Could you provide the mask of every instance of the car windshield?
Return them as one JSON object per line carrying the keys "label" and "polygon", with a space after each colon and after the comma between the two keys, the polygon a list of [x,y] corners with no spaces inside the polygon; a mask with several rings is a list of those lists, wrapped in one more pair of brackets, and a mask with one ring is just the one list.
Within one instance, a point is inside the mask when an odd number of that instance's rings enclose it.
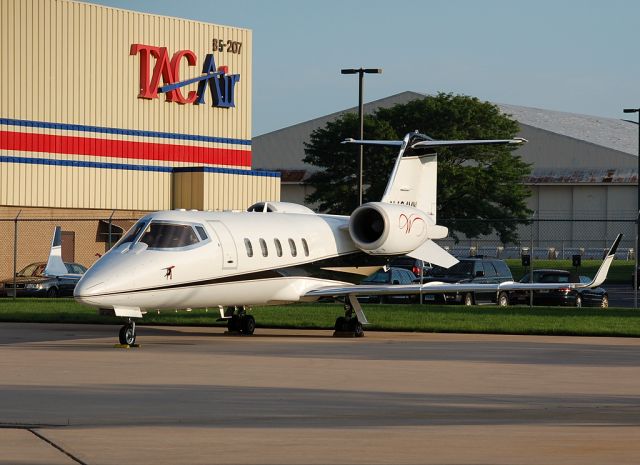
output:
{"label": "car windshield", "polygon": [[45,263],[33,263],[24,268],[17,274],[18,276],[27,277],[42,276],[46,265]]}
{"label": "car windshield", "polygon": [[388,283],[390,280],[390,275],[391,271],[385,271],[381,270],[366,278],[361,282],[366,283]]}
{"label": "car windshield", "polygon": [[175,248],[184,247],[198,243],[200,241],[193,228],[189,225],[160,222],[151,222],[146,228],[139,241],[147,244],[149,248]]}
{"label": "car windshield", "polygon": [[467,276],[471,276],[473,272],[474,265],[472,261],[459,261],[458,263],[449,268],[445,268],[438,266],[434,266],[431,273],[434,276],[456,275]]}
{"label": "car windshield", "polygon": [[[533,282],[538,283],[567,283],[571,282],[569,274],[548,272],[542,271],[543,272],[534,271],[533,276]],[[530,281],[530,277],[528,273],[523,276],[523,278],[519,281],[525,283]]]}

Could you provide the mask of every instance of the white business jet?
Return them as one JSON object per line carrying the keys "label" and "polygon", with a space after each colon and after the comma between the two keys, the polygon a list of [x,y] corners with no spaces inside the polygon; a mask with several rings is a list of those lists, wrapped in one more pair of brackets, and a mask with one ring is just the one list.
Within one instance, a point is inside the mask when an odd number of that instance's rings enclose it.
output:
{"label": "white business jet", "polygon": [[[127,323],[120,329],[120,343],[134,345],[136,336],[134,320],[150,310],[219,306],[221,318],[226,319],[229,330],[249,335],[255,331],[255,318],[246,312],[254,305],[269,305],[318,300],[324,296],[345,300],[345,316],[336,319],[335,330],[363,336],[363,325],[368,322],[355,296],[361,295],[488,290],[537,289],[555,287],[551,285],[509,283],[467,286],[463,285],[436,283],[399,286],[355,285],[364,277],[386,265],[391,257],[405,254],[445,267],[451,267],[458,260],[432,241],[447,237],[448,229],[436,224],[437,148],[447,146],[482,145],[516,145],[524,143],[523,139],[493,140],[437,141],[418,133],[410,133],[401,141],[344,141],[349,143],[397,146],[400,150],[381,202],[364,203],[349,216],[317,214],[305,206],[282,202],[260,202],[241,212],[161,211],[144,216],[103,256],[86,272],[76,287],[74,295],[78,302],[98,308],[101,314],[128,318]],[[596,287],[604,280],[611,260],[607,260],[592,283],[586,286]]]}

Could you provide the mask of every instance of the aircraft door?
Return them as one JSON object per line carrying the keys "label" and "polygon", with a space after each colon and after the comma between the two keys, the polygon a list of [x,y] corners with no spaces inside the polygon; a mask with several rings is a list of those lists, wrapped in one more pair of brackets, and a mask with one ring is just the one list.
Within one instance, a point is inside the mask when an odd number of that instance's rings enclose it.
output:
{"label": "aircraft door", "polygon": [[216,234],[222,257],[222,269],[237,269],[237,250],[235,242],[228,228],[220,221],[208,221],[209,224]]}

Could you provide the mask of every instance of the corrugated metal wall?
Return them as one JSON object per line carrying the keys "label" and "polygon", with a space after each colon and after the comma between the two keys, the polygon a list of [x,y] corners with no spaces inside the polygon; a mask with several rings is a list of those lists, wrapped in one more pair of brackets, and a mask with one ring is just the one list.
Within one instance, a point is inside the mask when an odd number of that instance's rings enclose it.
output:
{"label": "corrugated metal wall", "polygon": [[[173,207],[173,167],[214,166],[228,169],[231,174],[237,169],[249,170],[251,165],[251,31],[62,0],[1,0],[0,5],[0,171],[0,205],[154,210]],[[180,61],[180,81],[200,76],[205,56],[211,52],[213,39],[243,43],[240,53],[214,51],[217,66],[228,66],[228,74],[240,74],[240,80],[235,87],[235,108],[213,108],[211,92],[207,91],[204,105],[169,103],[163,93],[154,99],[137,98],[140,90],[141,54],[131,54],[132,43],[167,48],[169,58],[179,50],[193,50],[197,60],[196,66],[188,66],[186,58]],[[183,95],[198,88],[197,83],[181,89]],[[221,193],[227,198],[240,194],[231,190]],[[151,73],[157,61],[151,57]],[[263,190],[266,194],[271,188],[266,183]]]}

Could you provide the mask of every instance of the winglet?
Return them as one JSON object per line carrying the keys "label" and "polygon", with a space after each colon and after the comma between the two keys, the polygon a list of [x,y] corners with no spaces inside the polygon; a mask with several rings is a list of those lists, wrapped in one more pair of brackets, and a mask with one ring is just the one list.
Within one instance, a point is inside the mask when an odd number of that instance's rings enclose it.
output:
{"label": "winglet", "polygon": [[61,227],[56,225],[54,232],[48,261],[43,274],[47,276],[58,276],[68,274],[68,271],[62,260],[61,253],[62,240],[61,237]]}
{"label": "winglet", "polygon": [[579,286],[582,287],[594,288],[603,284],[606,279],[610,266],[613,261],[618,247],[623,235],[619,234],[610,248],[606,256],[598,270],[593,280],[588,284],[584,286]]}

